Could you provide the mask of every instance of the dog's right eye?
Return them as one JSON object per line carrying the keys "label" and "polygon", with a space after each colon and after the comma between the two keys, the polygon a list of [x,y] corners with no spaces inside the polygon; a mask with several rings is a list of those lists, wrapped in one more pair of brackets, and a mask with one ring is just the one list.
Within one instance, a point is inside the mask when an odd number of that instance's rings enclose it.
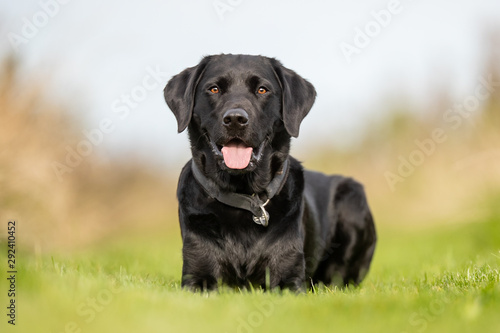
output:
{"label": "dog's right eye", "polygon": [[210,88],[210,92],[214,94],[218,94],[220,91],[218,87],[215,86]]}
{"label": "dog's right eye", "polygon": [[257,89],[258,94],[261,94],[262,95],[267,93],[268,91],[266,88],[261,86],[262,87],[259,87],[258,91]]}

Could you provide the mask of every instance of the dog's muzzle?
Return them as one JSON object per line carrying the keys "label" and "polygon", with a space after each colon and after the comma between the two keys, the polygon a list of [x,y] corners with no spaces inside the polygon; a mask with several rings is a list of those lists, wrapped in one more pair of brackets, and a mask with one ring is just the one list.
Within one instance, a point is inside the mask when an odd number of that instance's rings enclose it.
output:
{"label": "dog's muzzle", "polygon": [[264,148],[267,141],[267,139],[262,142],[257,148],[248,145],[240,139],[234,138],[221,145],[217,145],[207,133],[207,136],[214,155],[220,160],[221,166],[233,170],[243,170],[250,171],[254,169],[262,157]]}

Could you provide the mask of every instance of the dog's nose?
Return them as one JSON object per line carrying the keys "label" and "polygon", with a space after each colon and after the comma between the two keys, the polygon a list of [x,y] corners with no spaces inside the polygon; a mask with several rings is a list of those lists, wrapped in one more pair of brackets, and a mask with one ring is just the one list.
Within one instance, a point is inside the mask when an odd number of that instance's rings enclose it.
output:
{"label": "dog's nose", "polygon": [[238,109],[231,109],[225,112],[223,116],[223,125],[227,127],[235,128],[239,128],[243,127],[247,125],[249,120],[248,115],[246,111],[240,108],[236,108]]}

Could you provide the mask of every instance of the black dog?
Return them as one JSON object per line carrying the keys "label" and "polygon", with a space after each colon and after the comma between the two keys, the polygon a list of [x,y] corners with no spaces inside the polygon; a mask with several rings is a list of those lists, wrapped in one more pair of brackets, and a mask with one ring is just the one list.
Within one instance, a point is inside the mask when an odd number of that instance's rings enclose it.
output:
{"label": "black dog", "polygon": [[286,68],[277,60],[261,56],[237,55],[206,56],[197,66],[186,69],[169,81],[164,91],[166,102],[176,116],[179,133],[188,128],[193,157],[182,170],[178,185],[179,215],[183,245],[182,286],[194,289],[214,289],[221,283],[237,287],[260,286],[264,288],[285,287],[295,290],[302,289],[307,284],[317,283],[346,285],[350,283],[359,284],[369,268],[376,242],[376,235],[372,217],[361,185],[352,179],[339,176],[327,176],[317,172],[304,171],[300,163],[289,155],[290,139],[298,136],[300,123],[313,105],[316,94],[313,86],[293,71]]}

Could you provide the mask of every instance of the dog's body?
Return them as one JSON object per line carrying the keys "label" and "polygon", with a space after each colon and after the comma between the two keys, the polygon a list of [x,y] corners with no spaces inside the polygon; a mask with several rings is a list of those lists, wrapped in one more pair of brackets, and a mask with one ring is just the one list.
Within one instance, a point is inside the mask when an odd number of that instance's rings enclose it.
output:
{"label": "dog's body", "polygon": [[182,286],[194,289],[215,289],[220,282],[233,286],[243,287],[257,285],[267,288],[288,287],[295,290],[302,289],[306,282],[345,285],[351,282],[358,284],[368,270],[376,243],[375,229],[362,186],[350,178],[330,176],[304,170],[298,161],[289,156],[290,138],[298,136],[300,123],[310,110],[315,98],[315,90],[311,84],[272,58],[242,55],[220,55],[205,57],[197,66],[189,68],[170,80],[165,89],[165,100],[176,116],[180,132],[188,127],[193,158],[182,170],[178,186],[179,214],[183,244],[183,261]]}

